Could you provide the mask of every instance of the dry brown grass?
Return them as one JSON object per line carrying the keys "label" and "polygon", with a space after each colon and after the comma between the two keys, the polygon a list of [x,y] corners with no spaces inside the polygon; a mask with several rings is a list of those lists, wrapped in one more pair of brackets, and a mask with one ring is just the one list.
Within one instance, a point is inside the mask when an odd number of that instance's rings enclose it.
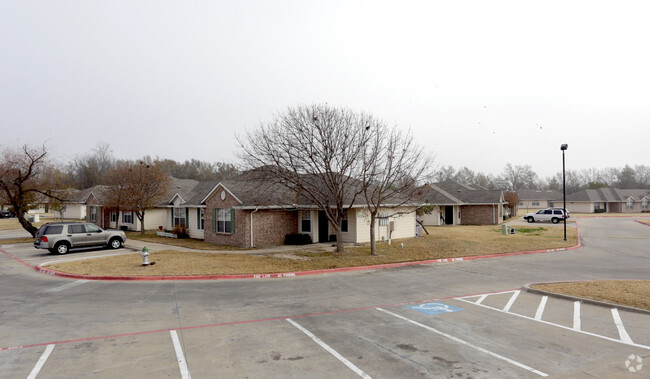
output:
{"label": "dry brown grass", "polygon": [[[9,218],[7,219],[0,219],[0,230],[10,230],[23,229],[19,222],[17,218]],[[35,223],[31,223],[36,227],[40,227],[42,224],[54,221],[51,219],[46,219],[40,218],[40,221]]]}
{"label": "dry brown grass", "polygon": [[139,253],[55,264],[47,267],[60,271],[85,275],[204,275],[270,273],[290,272],[418,261],[445,258],[453,258],[543,249],[549,249],[573,246],[577,244],[577,231],[573,228],[567,230],[569,241],[563,241],[563,229],[558,227],[519,228],[515,235],[501,235],[501,227],[489,226],[461,226],[451,227],[429,228],[431,235],[418,238],[395,241],[389,246],[386,242],[378,243],[377,256],[371,256],[369,246],[361,246],[349,247],[345,254],[326,251],[310,251],[298,248],[290,253],[264,254],[233,254],[176,252],[172,250],[151,253],[150,260],[157,262],[154,266],[142,267]]}
{"label": "dry brown grass", "polygon": [[650,310],[650,280],[630,280],[626,281],[618,280],[602,280],[600,281],[572,282],[541,284],[532,286],[533,288],[564,295],[574,296],[626,306],[628,306],[640,309]]}
{"label": "dry brown grass", "polygon": [[650,219],[638,219],[640,220],[636,220],[636,222],[646,225],[650,226]]}

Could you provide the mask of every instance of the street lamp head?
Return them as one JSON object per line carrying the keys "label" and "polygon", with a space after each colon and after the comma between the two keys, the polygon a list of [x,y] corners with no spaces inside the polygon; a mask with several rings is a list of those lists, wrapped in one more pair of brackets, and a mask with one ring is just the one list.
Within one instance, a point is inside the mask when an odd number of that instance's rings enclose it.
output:
{"label": "street lamp head", "polygon": [[563,151],[568,149],[568,144],[562,144],[561,146],[561,150]]}

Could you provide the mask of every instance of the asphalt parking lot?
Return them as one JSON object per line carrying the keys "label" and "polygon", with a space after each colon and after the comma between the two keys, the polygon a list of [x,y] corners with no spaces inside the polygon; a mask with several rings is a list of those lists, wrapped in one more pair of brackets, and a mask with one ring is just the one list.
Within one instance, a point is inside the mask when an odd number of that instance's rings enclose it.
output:
{"label": "asphalt parking lot", "polygon": [[[646,377],[650,357],[650,315],[555,298],[523,291],[522,285],[536,281],[601,278],[648,278],[647,268],[649,227],[623,221],[581,220],[583,248],[572,251],[430,265],[409,268],[279,279],[181,282],[176,281],[135,283],[71,280],[44,276],[1,254],[0,278],[5,294],[0,301],[0,376],[38,378],[83,377],[183,378],[240,377],[375,377],[435,377],[484,378],[557,376],[564,377]],[[2,246],[2,250],[29,260],[34,251],[24,245]]]}

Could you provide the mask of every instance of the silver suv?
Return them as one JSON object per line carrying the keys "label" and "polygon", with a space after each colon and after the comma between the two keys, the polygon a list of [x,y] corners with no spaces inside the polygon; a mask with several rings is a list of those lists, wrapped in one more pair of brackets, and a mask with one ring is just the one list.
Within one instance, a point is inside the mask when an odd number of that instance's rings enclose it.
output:
{"label": "silver suv", "polygon": [[569,212],[564,210],[561,208],[549,208],[543,209],[535,213],[527,213],[523,218],[530,223],[537,221],[550,221],[553,223],[557,223],[566,218],[569,218]]}
{"label": "silver suv", "polygon": [[55,222],[42,225],[37,233],[34,243],[34,247],[40,249],[48,249],[51,253],[66,254],[70,249],[79,248],[105,246],[115,249],[120,248],[126,241],[126,236],[123,231],[111,230],[104,230],[91,223],[81,222]]}

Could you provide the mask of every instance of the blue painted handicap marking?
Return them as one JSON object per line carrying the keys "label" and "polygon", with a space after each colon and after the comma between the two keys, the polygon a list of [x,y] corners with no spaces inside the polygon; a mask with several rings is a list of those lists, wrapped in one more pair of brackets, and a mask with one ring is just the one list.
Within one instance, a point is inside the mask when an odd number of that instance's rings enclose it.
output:
{"label": "blue painted handicap marking", "polygon": [[437,302],[432,303],[427,303],[415,305],[405,306],[408,308],[424,313],[428,315],[434,315],[461,311],[464,309],[454,307],[452,306]]}

